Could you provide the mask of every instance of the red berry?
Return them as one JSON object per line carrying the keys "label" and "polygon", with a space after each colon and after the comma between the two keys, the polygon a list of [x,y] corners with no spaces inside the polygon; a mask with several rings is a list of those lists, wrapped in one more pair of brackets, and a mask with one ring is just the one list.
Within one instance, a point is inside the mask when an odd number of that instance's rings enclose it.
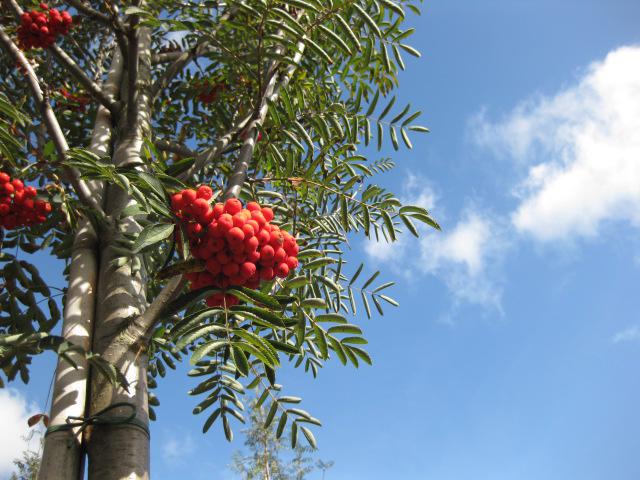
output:
{"label": "red berry", "polygon": [[273,246],[275,248],[281,247],[284,241],[284,238],[282,234],[279,230],[275,230],[270,233],[269,244]]}
{"label": "red berry", "polygon": [[182,208],[186,208],[185,207],[190,205],[194,202],[197,197],[197,192],[191,189],[186,189],[182,191]]}
{"label": "red berry", "polygon": [[182,194],[180,193],[176,193],[171,196],[171,205],[174,212],[178,212],[182,207]]}
{"label": "red berry", "polygon": [[249,251],[246,255],[246,260],[255,264],[255,263],[259,261],[260,257],[260,253],[257,251]]}
{"label": "red berry", "polygon": [[235,214],[234,213],[233,218],[234,226],[242,229],[246,221],[244,215],[241,213],[243,212],[239,212]]}
{"label": "red berry", "polygon": [[252,277],[256,273],[257,269],[255,264],[251,262],[244,262],[240,267],[240,272],[243,277],[248,278]]}
{"label": "red berry", "polygon": [[228,231],[226,239],[231,243],[239,243],[243,242],[245,236],[243,231],[239,228],[237,227],[233,227]]}
{"label": "red berry", "polygon": [[233,228],[233,220],[232,216],[226,213],[221,215],[218,219],[218,230],[222,231],[224,234]]}
{"label": "red berry", "polygon": [[255,232],[253,227],[249,224],[244,224],[241,228],[245,235],[245,239],[251,238],[254,237]]}
{"label": "red berry", "polygon": [[199,217],[203,216],[209,211],[210,207],[206,199],[200,198],[196,198],[191,205],[191,210],[195,217]]}
{"label": "red berry", "polygon": [[256,202],[255,202],[251,201],[253,202],[248,202],[246,206],[247,210],[252,211],[258,211],[261,209],[260,205]]}
{"label": "red berry", "polygon": [[271,208],[267,207],[263,207],[261,210],[262,213],[267,222],[269,222],[273,220],[274,216],[273,210]]}
{"label": "red berry", "polygon": [[231,261],[231,257],[225,252],[221,251],[217,253],[215,257],[219,264],[224,265],[230,262]]}
{"label": "red berry", "polygon": [[271,260],[273,259],[275,255],[275,251],[273,247],[269,245],[265,245],[260,251],[261,260],[262,259],[267,260]]}
{"label": "red berry", "polygon": [[213,191],[211,187],[204,185],[203,185],[198,188],[197,193],[197,197],[200,198],[207,200],[211,199],[213,195]]}
{"label": "red berry", "polygon": [[242,205],[240,201],[238,199],[234,198],[229,198],[225,203],[224,209],[226,214],[227,213],[233,215],[241,211],[242,209]]}
{"label": "red berry", "polygon": [[251,212],[252,219],[256,221],[259,225],[260,227],[264,226],[267,222],[262,212],[260,211],[255,210]]}
{"label": "red berry", "polygon": [[281,278],[285,278],[289,273],[289,267],[287,263],[286,262],[282,262],[276,265],[275,271],[276,275]]}
{"label": "red berry", "polygon": [[47,4],[43,2],[39,4],[40,9],[44,10],[48,10],[49,8]]}
{"label": "red berry", "polygon": [[291,256],[286,259],[286,262],[290,269],[292,270],[298,267],[299,263],[297,258],[293,256]]}
{"label": "red berry", "polygon": [[231,277],[232,277],[238,274],[240,270],[240,268],[238,264],[234,262],[231,262],[226,264],[222,266],[222,271],[226,276]]}
{"label": "red berry", "polygon": [[187,231],[189,235],[190,236],[194,236],[198,235],[202,232],[203,228],[201,224],[197,223],[192,223],[187,226]]}
{"label": "red berry", "polygon": [[219,218],[224,212],[224,205],[221,203],[216,203],[213,208],[215,218]]}
{"label": "red berry", "polygon": [[273,268],[269,267],[263,267],[260,272],[260,278],[264,280],[272,280],[275,276]]}
{"label": "red berry", "polygon": [[270,239],[270,233],[264,229],[260,231],[259,231],[257,235],[256,236],[259,241],[259,246],[263,246],[268,244]]}
{"label": "red berry", "polygon": [[274,256],[274,261],[275,263],[279,263],[283,261],[287,258],[287,255],[285,251],[282,247],[280,247],[276,249]]}

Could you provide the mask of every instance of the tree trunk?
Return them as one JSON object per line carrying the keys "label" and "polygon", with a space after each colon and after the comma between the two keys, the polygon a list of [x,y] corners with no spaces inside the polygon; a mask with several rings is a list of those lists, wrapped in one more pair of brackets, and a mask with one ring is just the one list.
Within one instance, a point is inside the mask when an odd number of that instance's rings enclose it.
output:
{"label": "tree trunk", "polygon": [[[96,234],[91,224],[85,219],[81,219],[77,228],[70,262],[69,281],[62,330],[62,334],[66,341],[81,347],[85,351],[90,351],[97,286],[98,262]],[[50,416],[51,427],[65,425],[68,417],[84,417],[87,406],[87,386],[88,368],[86,358],[82,355],[71,353],[78,367],[77,370],[63,359],[59,359],[56,371]],[[79,479],[84,477],[84,455],[79,428],[71,430],[54,431],[45,437],[43,455],[38,475],[38,480]],[[111,139],[112,121],[109,110],[101,106],[97,110],[90,150],[97,155],[108,154]],[[103,86],[103,92],[111,99],[116,98],[119,92],[122,73],[122,59],[117,49],[114,53],[108,76]],[[91,182],[92,192],[97,199],[101,199],[103,187],[100,182]]]}
{"label": "tree trunk", "polygon": [[[90,348],[91,324],[92,313],[95,307],[95,287],[98,268],[95,247],[95,233],[87,221],[79,230],[74,243],[69,275],[70,282],[67,294],[62,333],[66,340],[81,347],[87,352]],[[52,426],[65,425],[67,417],[72,416],[83,417],[85,412],[87,385],[87,363],[83,355],[71,354],[78,366],[77,370],[63,359],[59,359],[56,373],[50,418]],[[42,463],[38,479],[80,479],[82,453],[80,437],[76,429],[53,432],[45,437]]]}
{"label": "tree trunk", "polygon": [[[109,411],[107,417],[125,417],[131,414],[131,408],[135,408],[135,419],[130,423],[93,425],[86,436],[89,459],[89,479],[94,480],[143,480],[149,478],[150,462],[149,452],[147,378],[147,332],[140,329],[135,321],[146,309],[146,273],[135,268],[134,259],[123,260],[113,247],[118,234],[137,233],[142,229],[133,217],[120,218],[120,212],[133,202],[128,192],[110,184],[106,189],[105,212],[114,222],[116,231],[104,232],[101,236],[101,252],[98,297],[92,349],[117,368],[127,380],[128,388],[114,387],[102,373],[92,368],[90,382],[90,413],[94,415],[105,408],[118,403],[126,403],[131,407],[119,407]],[[149,128],[150,108],[149,88],[150,70],[150,30],[144,27],[136,29],[136,60],[128,64],[129,105],[118,129],[122,134],[116,145],[112,162],[117,166],[131,165],[142,169],[140,155],[143,139]]]}

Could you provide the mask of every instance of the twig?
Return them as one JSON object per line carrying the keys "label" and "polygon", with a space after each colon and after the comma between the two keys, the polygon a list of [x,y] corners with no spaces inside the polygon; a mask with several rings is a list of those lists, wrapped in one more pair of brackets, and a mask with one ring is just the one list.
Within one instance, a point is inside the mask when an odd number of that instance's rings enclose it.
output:
{"label": "twig", "polygon": [[74,7],[79,12],[83,13],[105,25],[112,26],[112,19],[110,16],[98,11],[94,9],[90,6],[86,4],[81,0],[66,0],[66,2]]}
{"label": "twig", "polygon": [[95,82],[91,80],[74,60],[61,48],[55,44],[48,49],[53,55],[82,85],[93,97],[98,99],[102,105],[103,105],[115,116],[117,115],[121,107],[118,103],[109,98]]}

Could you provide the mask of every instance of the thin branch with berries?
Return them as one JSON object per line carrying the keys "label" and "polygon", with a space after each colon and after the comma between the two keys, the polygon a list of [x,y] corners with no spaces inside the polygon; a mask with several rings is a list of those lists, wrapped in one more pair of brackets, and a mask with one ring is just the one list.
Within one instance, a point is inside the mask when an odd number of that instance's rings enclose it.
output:
{"label": "thin branch with berries", "polygon": [[[7,52],[14,58],[16,62],[26,73],[26,78],[34,100],[40,111],[44,123],[50,136],[51,136],[61,162],[65,160],[66,153],[69,148],[66,139],[55,114],[41,87],[38,79],[33,68],[22,52],[11,39],[2,27],[0,27],[0,42]],[[65,166],[63,168],[79,199],[87,206],[93,209],[96,213],[103,214],[103,210],[84,181],[80,178],[80,174],[75,169]]]}

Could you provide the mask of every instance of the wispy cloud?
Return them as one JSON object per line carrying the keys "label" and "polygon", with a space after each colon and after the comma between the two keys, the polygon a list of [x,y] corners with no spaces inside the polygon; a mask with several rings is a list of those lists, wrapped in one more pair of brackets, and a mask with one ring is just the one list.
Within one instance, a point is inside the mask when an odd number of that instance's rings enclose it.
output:
{"label": "wispy cloud", "polygon": [[422,178],[410,175],[402,198],[408,203],[418,204],[430,210],[435,210],[443,228],[443,232],[436,232],[427,228],[419,228],[421,238],[415,239],[407,233],[394,243],[369,241],[365,243],[365,250],[369,257],[379,262],[394,266],[403,265],[398,270],[407,276],[430,275],[437,277],[444,283],[452,295],[454,304],[470,303],[497,310],[502,313],[501,301],[502,291],[499,268],[509,244],[504,233],[504,228],[498,218],[486,212],[476,204],[469,204],[464,210],[457,221],[449,222],[444,217],[444,209],[436,209],[438,196],[428,182]]}
{"label": "wispy cloud", "polygon": [[610,220],[622,220],[640,226],[640,89],[640,46],[621,47],[609,53],[603,61],[592,64],[576,84],[552,96],[538,96],[521,104],[499,122],[491,123],[483,112],[475,118],[472,128],[476,142],[516,161],[529,164],[527,175],[515,190],[520,202],[510,218],[514,226],[520,232],[542,241],[563,240],[597,235],[602,224]]}
{"label": "wispy cloud", "polygon": [[628,328],[618,332],[612,336],[611,341],[614,343],[629,342],[636,341],[640,341],[640,326],[632,326]]}
{"label": "wispy cloud", "polygon": [[22,453],[27,447],[27,443],[24,439],[29,433],[29,428],[26,422],[30,416],[37,412],[37,406],[29,404],[25,397],[15,390],[10,388],[8,389],[0,389],[0,423],[2,432],[0,435],[0,477],[4,478],[8,478],[13,469],[13,460],[21,457]]}
{"label": "wispy cloud", "polygon": [[178,433],[172,430],[171,434],[165,434],[164,442],[162,447],[163,459],[166,464],[173,466],[184,464],[190,455],[194,453],[195,449],[194,441],[190,433]]}

